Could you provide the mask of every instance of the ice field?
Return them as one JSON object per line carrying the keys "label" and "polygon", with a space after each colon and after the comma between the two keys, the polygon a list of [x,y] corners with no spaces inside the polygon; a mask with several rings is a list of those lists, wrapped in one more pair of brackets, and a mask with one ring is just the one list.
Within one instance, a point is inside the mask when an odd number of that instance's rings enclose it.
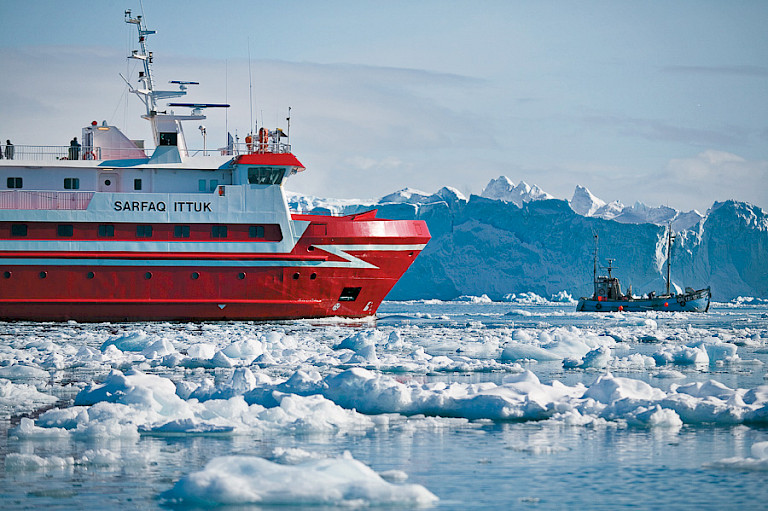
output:
{"label": "ice field", "polygon": [[0,509],[204,508],[217,505],[248,509],[298,509],[306,506],[462,509],[664,508],[757,508],[768,502],[768,367],[768,302],[749,298],[714,304],[708,313],[575,313],[573,303],[555,303],[525,294],[500,303],[472,296],[456,301],[384,302],[375,321],[353,322],[339,320],[274,322],[83,324],[0,323]]}

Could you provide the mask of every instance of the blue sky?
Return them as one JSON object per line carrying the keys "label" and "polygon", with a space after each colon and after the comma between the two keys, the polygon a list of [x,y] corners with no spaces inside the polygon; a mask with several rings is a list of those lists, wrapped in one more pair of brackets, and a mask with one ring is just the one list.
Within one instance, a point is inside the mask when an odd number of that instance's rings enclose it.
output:
{"label": "blue sky", "polygon": [[[291,140],[296,154],[309,170],[289,183],[289,189],[319,196],[375,198],[407,186],[431,192],[447,184],[467,193],[480,193],[490,179],[503,175],[537,185],[557,197],[568,198],[579,183],[603,199],[705,210],[716,200],[739,199],[768,208],[768,36],[768,2],[676,1],[623,2],[516,1],[344,1],[222,2],[145,0],[143,8],[148,27],[159,32],[149,40],[158,84],[174,79],[201,81],[186,99],[233,104],[227,113],[211,111],[207,120],[209,146],[223,145],[227,129],[244,137],[250,123],[248,53],[253,77],[253,112],[258,124],[283,125],[289,105],[292,109]],[[92,120],[105,120],[124,129],[131,138],[151,138],[137,98],[126,95],[120,72],[135,80],[136,71],[124,57],[135,45],[135,27],[123,24],[123,10],[142,11],[139,1],[1,1],[0,15],[0,138],[19,144],[64,145]],[[190,147],[203,146],[196,124],[185,129]]]}

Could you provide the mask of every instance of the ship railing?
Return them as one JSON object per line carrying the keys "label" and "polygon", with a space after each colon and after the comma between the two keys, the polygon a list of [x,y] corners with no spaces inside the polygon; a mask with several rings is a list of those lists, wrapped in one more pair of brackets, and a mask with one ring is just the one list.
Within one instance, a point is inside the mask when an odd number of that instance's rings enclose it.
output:
{"label": "ship railing", "polygon": [[32,190],[0,190],[0,210],[16,209],[25,210],[86,210],[95,192],[78,192],[50,191],[40,190],[36,191]]}
{"label": "ship railing", "polygon": [[12,160],[29,160],[33,161],[50,160],[64,160],[68,159],[70,146],[44,146],[22,145],[1,145],[0,155],[3,159]]}
{"label": "ship railing", "polygon": [[10,146],[2,145],[0,156],[6,160],[39,161],[72,160],[102,160],[146,158],[145,152],[139,148],[114,148],[79,146],[51,146],[29,145],[16,145]]}
{"label": "ship railing", "polygon": [[[39,161],[72,160],[118,160],[147,158],[153,151],[152,147],[148,149],[134,148],[115,148],[80,146],[81,147],[63,146],[17,145],[8,146],[0,143],[0,159],[7,160]],[[264,153],[291,153],[291,145],[283,143],[252,144],[240,143],[233,143],[226,147],[214,149],[186,149],[186,156],[219,156]]]}
{"label": "ship railing", "polygon": [[220,148],[216,150],[196,150],[195,154],[210,154],[233,155],[233,156],[245,154],[272,153],[291,153],[291,145],[284,143],[276,143],[272,142],[264,144],[256,142],[250,144],[239,142],[233,143],[226,147]]}

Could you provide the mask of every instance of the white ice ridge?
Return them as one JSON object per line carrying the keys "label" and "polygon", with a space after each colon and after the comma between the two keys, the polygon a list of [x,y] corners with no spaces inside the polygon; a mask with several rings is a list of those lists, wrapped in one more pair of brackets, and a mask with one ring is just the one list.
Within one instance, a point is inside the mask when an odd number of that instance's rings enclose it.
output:
{"label": "white ice ridge", "polygon": [[768,384],[749,389],[732,389],[716,381],[681,385],[673,383],[667,392],[639,380],[602,373],[592,385],[544,384],[530,371],[507,375],[501,383],[419,383],[413,380],[402,382],[391,376],[356,367],[322,377],[316,372],[298,371],[285,380],[257,379],[249,368],[238,368],[229,380],[213,386],[198,385],[191,393],[187,387],[181,393],[193,397],[182,398],[177,387],[170,379],[133,370],[124,374],[115,369],[103,383],[89,385],[78,394],[73,407],[48,409],[35,421],[25,419],[9,433],[13,437],[28,438],[72,435],[77,438],[112,437],[135,439],[141,434],[190,433],[250,434],[272,431],[319,432],[332,434],[367,429],[390,423],[396,416],[431,416],[449,418],[505,420],[549,420],[575,424],[603,423],[613,421],[637,427],[678,427],[684,424],[763,424],[768,422]]}
{"label": "white ice ridge", "polygon": [[359,507],[380,506],[426,506],[436,503],[438,498],[424,487],[416,484],[391,484],[369,467],[347,454],[338,458],[315,459],[292,465],[279,464],[262,458],[250,456],[227,456],[214,458],[200,471],[191,473],[177,482],[173,488],[161,496],[168,502],[197,506],[242,505],[246,504]]}

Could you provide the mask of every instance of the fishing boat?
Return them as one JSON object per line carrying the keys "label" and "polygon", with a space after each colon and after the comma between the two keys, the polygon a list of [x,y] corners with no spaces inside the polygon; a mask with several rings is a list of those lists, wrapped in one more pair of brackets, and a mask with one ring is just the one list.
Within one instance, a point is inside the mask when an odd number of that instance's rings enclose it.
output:
{"label": "fishing boat", "polygon": [[626,295],[622,293],[621,286],[618,278],[612,275],[614,259],[607,259],[607,276],[598,274],[598,235],[594,234],[595,242],[593,283],[594,281],[594,291],[591,297],[583,297],[579,299],[576,310],[590,312],[620,312],[667,311],[690,312],[707,312],[710,304],[711,294],[709,287],[697,290],[687,287],[683,293],[674,293],[670,291],[672,242],[675,237],[669,225],[667,239],[666,292],[658,295],[653,291],[644,296],[637,297],[632,294],[631,285]]}
{"label": "fishing boat", "polygon": [[287,129],[255,128],[242,145],[231,138],[222,149],[210,150],[205,147],[205,127],[200,125],[204,150],[194,150],[187,145],[182,124],[205,120],[204,109],[227,108],[228,104],[160,102],[184,96],[196,82],[173,80],[171,90],[157,89],[152,72],[153,53],[147,49],[147,39],[156,31],[148,30],[142,18],[126,10],[125,21],[138,30],[138,48],[127,57],[139,61],[137,86],[124,77],[130,91],[143,101],[155,144],[152,150],[127,137],[118,127],[94,121],[82,129],[82,139],[64,147],[15,145],[0,162],[0,220],[0,319],[41,321],[242,320],[374,316],[379,305],[431,238],[424,221],[396,221],[377,218],[375,210],[349,216],[315,215],[290,211],[282,188],[285,181],[306,169],[289,146],[290,114]]}

